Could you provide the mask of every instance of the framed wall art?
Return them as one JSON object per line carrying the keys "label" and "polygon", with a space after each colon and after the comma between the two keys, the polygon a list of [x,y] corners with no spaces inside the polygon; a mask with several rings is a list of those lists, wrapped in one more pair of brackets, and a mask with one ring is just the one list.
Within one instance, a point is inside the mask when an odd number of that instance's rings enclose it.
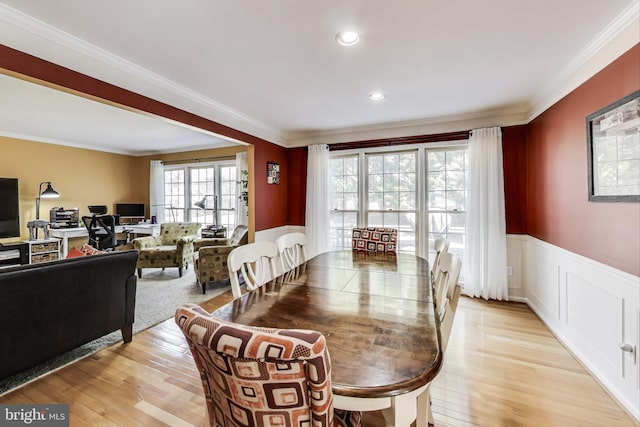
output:
{"label": "framed wall art", "polygon": [[277,162],[269,161],[267,163],[267,184],[279,184],[280,182],[280,170],[279,165]]}
{"label": "framed wall art", "polygon": [[588,196],[590,201],[599,202],[640,202],[640,90],[639,90],[593,113],[586,117],[588,172]]}

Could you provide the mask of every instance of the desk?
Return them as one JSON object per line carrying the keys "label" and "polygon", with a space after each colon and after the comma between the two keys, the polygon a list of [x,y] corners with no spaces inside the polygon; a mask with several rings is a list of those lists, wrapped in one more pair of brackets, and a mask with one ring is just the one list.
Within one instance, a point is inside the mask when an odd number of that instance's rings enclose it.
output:
{"label": "desk", "polygon": [[[73,238],[88,237],[88,230],[84,227],[77,227],[73,228],[52,228],[48,231],[50,236],[62,239],[62,257],[65,258],[68,253],[68,242],[69,238]],[[150,235],[159,235],[160,229],[160,224],[144,224],[130,225],[126,225],[121,225],[115,226],[116,233],[122,233],[126,230],[130,230],[132,233]]]}
{"label": "desk", "polygon": [[388,425],[409,426],[418,417],[417,426],[426,425],[427,410],[424,392],[439,370],[442,363],[439,328],[434,311],[428,261],[409,254],[389,255],[347,251],[323,253],[308,261],[305,267],[267,284],[216,310],[213,315],[233,322],[255,326],[308,329],[317,330],[325,335],[332,361],[332,383],[335,407],[345,409],[383,410]]}

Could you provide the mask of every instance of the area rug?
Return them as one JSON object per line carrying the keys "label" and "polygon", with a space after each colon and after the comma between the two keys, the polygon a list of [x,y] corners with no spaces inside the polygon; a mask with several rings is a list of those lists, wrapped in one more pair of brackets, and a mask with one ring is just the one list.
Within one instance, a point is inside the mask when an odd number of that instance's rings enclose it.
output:
{"label": "area rug", "polygon": [[[202,303],[228,290],[229,286],[228,281],[222,281],[218,283],[207,285],[207,294],[202,294],[201,288],[196,282],[193,267],[183,272],[183,276],[179,278],[177,268],[167,268],[166,270],[158,269],[143,269],[143,277],[137,283],[135,318],[133,329],[133,335],[161,322],[173,317],[178,306],[187,302]],[[0,381],[0,396],[26,383],[34,380],[41,376],[74,362],[79,359],[90,355],[106,347],[118,342],[122,342],[122,336],[120,331],[114,332],[47,361],[33,368],[19,373]]]}

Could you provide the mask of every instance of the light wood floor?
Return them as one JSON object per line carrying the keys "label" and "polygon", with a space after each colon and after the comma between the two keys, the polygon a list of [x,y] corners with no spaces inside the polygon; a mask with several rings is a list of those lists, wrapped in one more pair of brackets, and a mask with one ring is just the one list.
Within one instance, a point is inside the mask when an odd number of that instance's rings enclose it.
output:
{"label": "light wood floor", "polygon": [[[432,386],[433,409],[436,427],[453,426],[633,426],[637,425],[606,393],[524,304],[479,301],[461,297],[444,366]],[[131,344],[117,344],[59,370],[1,397],[0,403],[70,403],[71,426],[206,426],[208,420],[200,383],[191,356],[180,331],[171,319],[134,336]],[[366,413],[364,419],[364,426],[381,427],[384,423],[380,413]],[[202,305],[210,311],[231,299],[230,291]]]}

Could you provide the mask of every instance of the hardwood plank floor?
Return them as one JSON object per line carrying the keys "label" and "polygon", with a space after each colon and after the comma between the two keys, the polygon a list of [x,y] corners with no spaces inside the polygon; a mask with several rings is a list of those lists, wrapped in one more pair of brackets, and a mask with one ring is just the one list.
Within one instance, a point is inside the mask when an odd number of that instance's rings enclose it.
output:
{"label": "hardwood plank floor", "polygon": [[[436,426],[638,426],[562,346],[529,308],[521,303],[487,302],[461,297],[444,365],[432,386],[433,409]],[[131,343],[111,346],[9,393],[0,397],[0,403],[70,403],[71,426],[206,426],[208,421],[201,385],[192,359],[183,337],[172,318],[136,335]],[[364,414],[364,426],[383,427],[385,422],[379,412]],[[228,292],[202,304],[209,312],[232,299]]]}

